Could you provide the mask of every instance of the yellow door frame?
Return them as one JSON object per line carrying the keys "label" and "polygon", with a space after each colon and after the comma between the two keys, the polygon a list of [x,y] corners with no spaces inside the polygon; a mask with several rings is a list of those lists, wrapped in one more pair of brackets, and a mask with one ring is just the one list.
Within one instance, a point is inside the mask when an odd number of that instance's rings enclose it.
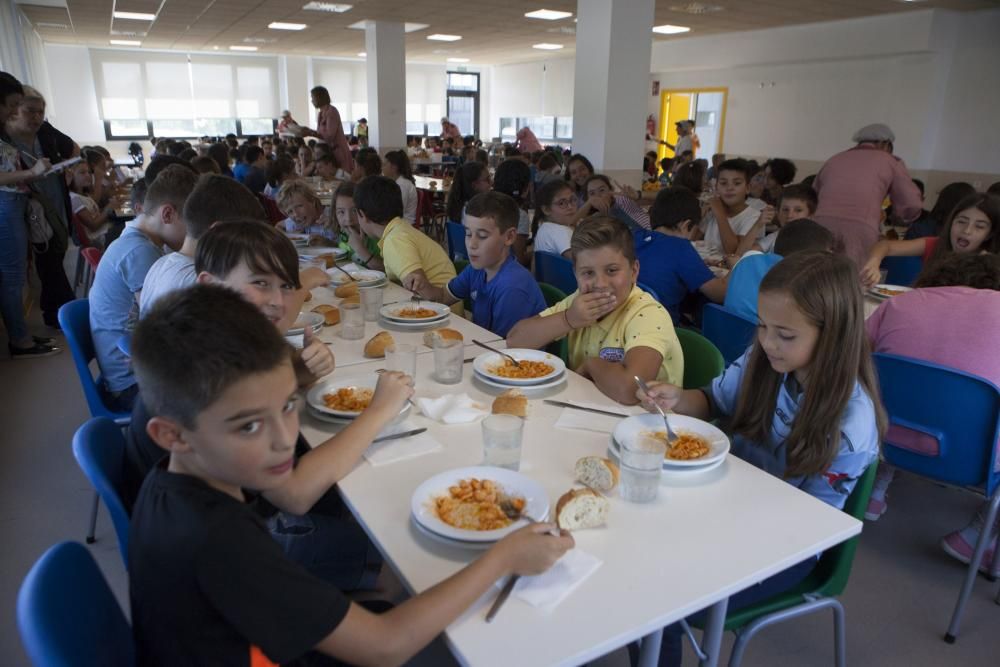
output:
{"label": "yellow door frame", "polygon": [[[687,88],[661,89],[660,112],[658,138],[662,141],[666,141],[671,128],[666,126],[666,122],[669,118],[669,99],[671,94],[722,93],[723,98],[719,129],[719,139],[717,152],[724,152],[724,136],[728,98],[728,87],[708,87],[704,88]],[[667,148],[660,143],[657,153],[658,161],[666,156]]]}

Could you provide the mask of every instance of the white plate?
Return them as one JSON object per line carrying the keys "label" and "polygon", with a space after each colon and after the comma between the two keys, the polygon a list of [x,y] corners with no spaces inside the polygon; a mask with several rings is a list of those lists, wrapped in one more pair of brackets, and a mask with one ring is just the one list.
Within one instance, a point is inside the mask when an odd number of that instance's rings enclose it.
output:
{"label": "white plate", "polygon": [[299,249],[298,254],[302,257],[309,258],[313,258],[324,255],[331,254],[337,259],[341,259],[349,253],[345,250],[336,246],[307,246],[307,247]]}
{"label": "white plate", "polygon": [[[530,391],[546,389],[558,386],[566,381],[566,373],[564,372],[551,380],[540,384],[530,385],[523,385],[519,387],[522,391]],[[513,386],[509,384],[504,384],[482,375],[474,371],[474,375],[475,379],[488,386],[508,390]]]}
{"label": "white plate", "polygon": [[447,322],[450,317],[450,312],[433,320],[405,321],[389,320],[382,317],[378,322],[388,327],[396,327],[406,329],[413,329],[432,328],[437,327]]}
{"label": "white plate", "polygon": [[544,488],[537,482],[518,472],[498,467],[478,466],[451,470],[435,475],[418,486],[411,499],[411,510],[414,520],[427,529],[443,537],[471,542],[494,542],[527,524],[526,520],[522,519],[502,529],[486,531],[461,530],[448,525],[439,519],[434,508],[434,499],[448,494],[448,489],[462,480],[472,478],[491,480],[497,483],[507,495],[523,497],[526,501],[525,514],[535,520],[544,521],[548,516],[550,504]]}
{"label": "white plate", "polygon": [[[332,393],[339,389],[349,387],[374,390],[376,385],[376,377],[354,380],[346,379],[326,381],[318,384],[311,388],[306,396],[306,403],[315,410],[329,416],[345,419],[352,419],[360,415],[360,412],[336,410],[327,407],[323,400],[323,394]],[[408,401],[399,414],[405,414],[411,407]]]}
{"label": "white plate", "polygon": [[294,336],[304,334],[305,326],[311,326],[314,333],[319,333],[324,325],[325,321],[324,316],[317,313],[308,312],[301,313],[297,319],[287,331],[285,336]]}
{"label": "white plate", "polygon": [[[693,460],[664,460],[664,468],[675,470],[682,468],[701,468],[725,457],[730,448],[730,441],[723,432],[712,424],[684,415],[668,414],[670,425],[675,432],[686,432],[696,434],[708,440],[711,451],[703,457]],[[663,421],[659,414],[648,413],[629,417],[619,422],[612,434],[613,442],[621,443],[633,440],[646,431],[665,431]]]}
{"label": "white plate", "polygon": [[552,366],[553,370],[547,375],[529,379],[506,378],[495,374],[490,369],[504,362],[505,358],[496,352],[487,352],[478,356],[473,363],[474,370],[484,379],[509,386],[519,386],[538,385],[546,383],[561,375],[565,372],[565,364],[560,358],[541,350],[513,348],[504,351],[519,361],[523,360],[544,362]]}
{"label": "white plate", "polygon": [[[354,280],[358,282],[358,287],[370,287],[383,284],[388,281],[385,273],[373,270],[348,271],[348,273]],[[327,271],[330,276],[333,286],[337,287],[349,282],[348,277],[342,271],[335,269],[331,269]]]}
{"label": "white plate", "polygon": [[[432,302],[418,302],[404,301],[404,302],[385,305],[379,311],[380,315],[387,320],[396,323],[416,323],[425,324],[438,321],[448,316],[451,312],[449,307],[443,304]],[[417,318],[400,316],[399,312],[412,308],[423,308],[434,311],[435,315]]]}
{"label": "white plate", "polygon": [[881,289],[886,289],[904,292],[912,291],[912,288],[904,286],[887,284],[877,284],[867,290],[869,295],[877,299],[884,300],[897,295],[888,295],[880,293],[876,290]]}
{"label": "white plate", "polygon": [[[338,417],[328,414],[316,409],[311,405],[307,404],[306,407],[309,414],[316,419],[327,423],[345,426],[355,421],[353,417]],[[411,407],[408,402],[401,412],[387,425],[392,426],[406,419],[410,415]]]}
{"label": "white plate", "polygon": [[417,521],[415,517],[412,517],[412,523],[417,532],[430,539],[447,546],[464,549],[481,551],[490,549],[496,543],[492,542],[478,542],[448,538],[438,534],[426,528]]}

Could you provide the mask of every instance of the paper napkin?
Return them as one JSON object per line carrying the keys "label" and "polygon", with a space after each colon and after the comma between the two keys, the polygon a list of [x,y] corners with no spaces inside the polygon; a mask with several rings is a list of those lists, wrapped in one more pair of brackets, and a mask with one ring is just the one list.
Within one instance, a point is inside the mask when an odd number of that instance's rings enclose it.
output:
{"label": "paper napkin", "polygon": [[[364,453],[364,457],[372,466],[379,466],[413,458],[443,449],[443,445],[426,431],[414,436],[370,444]],[[378,437],[415,429],[419,427],[411,422],[405,421],[389,428],[380,433]]]}
{"label": "paper napkin", "polygon": [[597,557],[578,549],[571,549],[552,568],[540,575],[520,578],[514,588],[512,594],[527,603],[545,612],[550,612],[576,589],[602,565],[602,561]]}
{"label": "paper napkin", "polygon": [[429,418],[447,424],[457,424],[473,422],[489,414],[488,406],[476,402],[465,393],[447,395],[437,398],[416,398],[415,402],[422,413]]}
{"label": "paper napkin", "polygon": [[628,408],[616,405],[590,403],[574,401],[575,405],[607,411],[621,413],[621,418],[570,408],[563,408],[555,426],[559,428],[594,431],[604,433],[612,433],[615,428],[622,418],[641,413],[634,408]]}

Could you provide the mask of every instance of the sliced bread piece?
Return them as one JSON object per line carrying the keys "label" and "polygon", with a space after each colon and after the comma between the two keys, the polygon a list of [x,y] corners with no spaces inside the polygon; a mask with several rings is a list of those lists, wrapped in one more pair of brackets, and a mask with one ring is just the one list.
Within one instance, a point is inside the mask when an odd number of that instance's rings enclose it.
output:
{"label": "sliced bread piece", "polygon": [[558,500],[555,513],[557,526],[562,529],[569,531],[596,527],[605,524],[610,510],[610,501],[599,493],[589,488],[573,489],[566,493]]}
{"label": "sliced bread piece", "polygon": [[527,397],[520,391],[516,389],[510,389],[497,396],[492,405],[492,414],[508,414],[524,418],[527,416]]}
{"label": "sliced bread piece", "polygon": [[609,459],[595,456],[582,457],[576,462],[574,470],[574,479],[586,486],[604,493],[610,492],[617,486],[619,479],[619,467]]}

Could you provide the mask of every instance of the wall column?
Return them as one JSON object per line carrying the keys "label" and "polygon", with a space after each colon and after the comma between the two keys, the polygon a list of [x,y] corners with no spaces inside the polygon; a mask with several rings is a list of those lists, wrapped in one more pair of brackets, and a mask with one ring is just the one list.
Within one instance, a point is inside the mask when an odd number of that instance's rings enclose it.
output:
{"label": "wall column", "polygon": [[368,102],[369,144],[383,155],[390,150],[406,147],[405,127],[406,89],[404,25],[400,22],[368,21],[366,28],[367,92]]}

